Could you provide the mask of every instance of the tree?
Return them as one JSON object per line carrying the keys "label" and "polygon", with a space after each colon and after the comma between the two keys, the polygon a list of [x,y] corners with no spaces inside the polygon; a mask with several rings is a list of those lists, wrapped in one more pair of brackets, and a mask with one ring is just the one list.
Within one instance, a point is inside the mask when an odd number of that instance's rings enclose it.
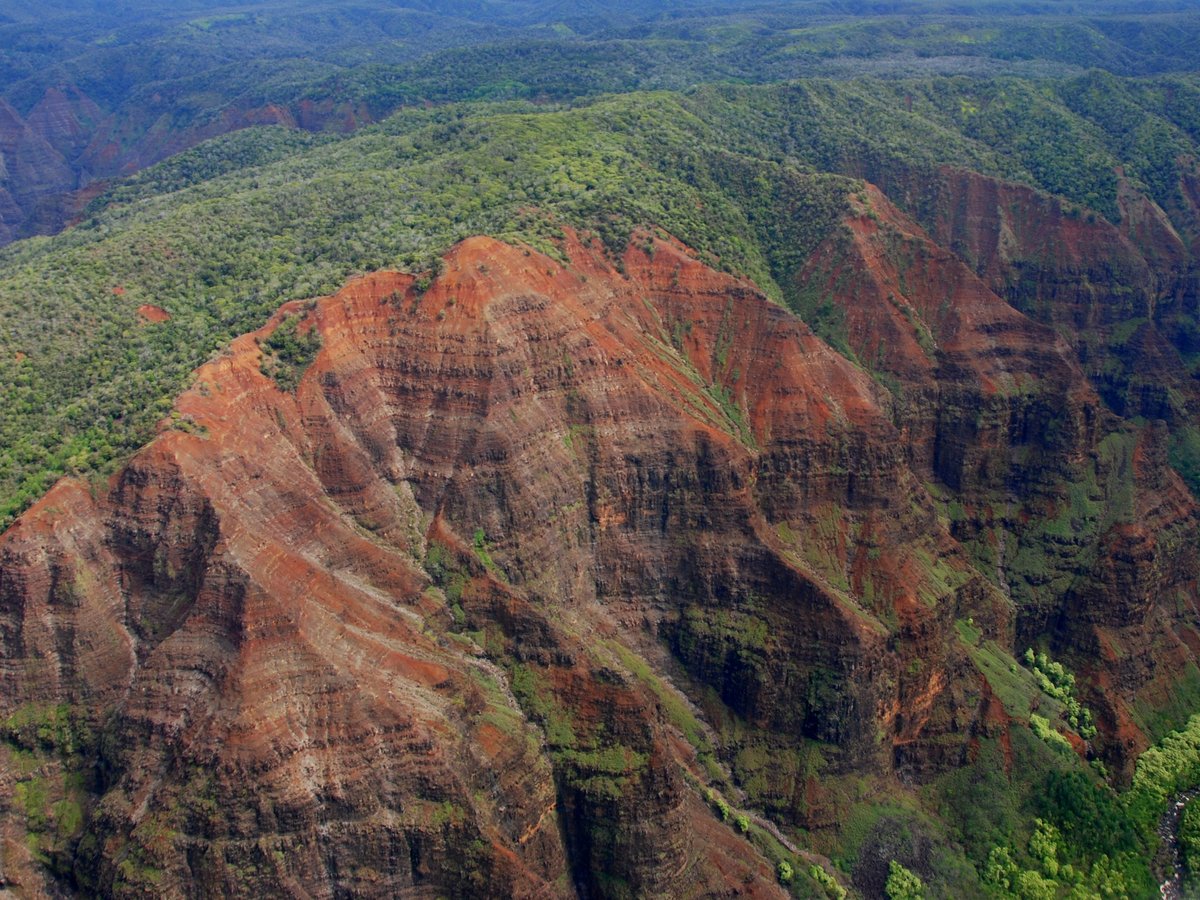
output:
{"label": "tree", "polygon": [[777,877],[781,884],[787,884],[791,883],[794,877],[794,870],[790,863],[786,860],[780,860],[777,866]]}
{"label": "tree", "polygon": [[924,886],[921,878],[893,859],[889,865],[889,875],[885,887],[885,893],[889,900],[924,900]]}

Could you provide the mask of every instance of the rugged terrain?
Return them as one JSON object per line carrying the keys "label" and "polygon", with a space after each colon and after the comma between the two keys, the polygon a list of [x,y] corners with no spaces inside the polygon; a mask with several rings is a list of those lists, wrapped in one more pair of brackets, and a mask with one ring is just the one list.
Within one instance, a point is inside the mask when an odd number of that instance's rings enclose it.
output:
{"label": "rugged terrain", "polygon": [[[385,0],[93,5],[55,0],[39,13],[0,1],[0,451],[0,895],[63,896],[884,896],[1031,898],[1153,896],[1159,814],[1200,780],[1200,75],[1200,17],[1187,3],[919,2],[894,15],[881,4],[427,2],[410,9]],[[1179,846],[1200,846],[1196,809],[1181,817]]]}
{"label": "rugged terrain", "polygon": [[[836,850],[849,803],[943,780],[995,743],[1009,754],[1038,704],[1030,676],[1009,654],[1042,635],[1086,672],[1100,730],[1090,744],[1060,720],[1079,755],[1100,754],[1119,775],[1153,736],[1148,720],[1194,672],[1197,504],[1166,460],[1166,425],[1120,418],[1104,404],[1071,342],[1001,298],[1014,256],[953,255],[869,184],[794,277],[841,327],[855,364],[744,280],[715,271],[663,232],[636,233],[618,259],[596,238],[566,230],[555,256],[481,236],[459,243],[424,277],[384,272],[355,279],[332,297],[291,304],[198,371],[156,438],[105,485],[64,479],[0,538],[0,634],[5,883],[33,896],[61,884],[89,892],[390,894],[637,895],[775,894],[780,859],[802,872],[828,863],[777,837],[757,816],[738,828],[721,806],[763,810],[810,847]],[[883,888],[875,853],[879,834],[860,845],[854,885],[871,896]],[[928,846],[892,847],[892,854],[941,885]],[[986,248],[988,220],[975,208],[959,229]]]}
{"label": "rugged terrain", "polygon": [[901,11],[885,5],[798,0],[782,6],[769,0],[744,0],[734,5],[710,0],[550,4],[513,0],[427,0],[401,5],[385,0],[359,0],[351,5],[314,0],[267,4],[253,0],[194,0],[170,5],[132,0],[119,8],[78,0],[59,0],[32,9],[26,2],[0,1],[0,246],[24,237],[57,233],[117,180],[212,137],[252,126],[273,124],[319,132],[344,132],[384,118],[398,109],[461,101],[525,100],[545,104],[610,93],[686,88],[713,83],[762,84],[814,77],[905,76],[1078,76],[1095,69],[1131,77],[1195,71],[1200,17],[1182,0],[1146,0],[1134,9],[1120,0],[1095,0],[1083,8],[1052,0],[988,0],[957,6],[936,0],[913,0]]}
{"label": "rugged terrain", "polygon": [[78,88],[68,84],[49,88],[24,118],[0,97],[0,245],[25,237],[55,233],[77,218],[89,202],[105,190],[110,183],[217,135],[252,126],[274,125],[311,130],[349,130],[371,120],[365,108],[327,102],[301,101],[290,107],[269,103],[253,107],[231,105],[185,126],[173,125],[172,97],[157,95],[138,105],[136,117],[126,110],[106,113]]}

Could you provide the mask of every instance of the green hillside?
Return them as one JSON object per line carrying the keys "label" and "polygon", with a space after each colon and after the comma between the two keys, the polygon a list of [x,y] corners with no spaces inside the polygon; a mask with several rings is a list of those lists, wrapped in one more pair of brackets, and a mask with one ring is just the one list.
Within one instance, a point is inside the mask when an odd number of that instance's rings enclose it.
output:
{"label": "green hillside", "polygon": [[[54,238],[30,240],[0,251],[0,388],[9,399],[0,429],[0,522],[6,522],[64,472],[102,472],[145,440],[195,366],[287,299],[330,292],[350,274],[388,266],[417,271],[453,242],[476,232],[530,241],[543,248],[563,224],[595,230],[615,249],[636,223],[660,226],[783,301],[780,283],[826,233],[851,185],[813,173],[879,174],[959,165],[1035,185],[1116,219],[1116,164],[1170,211],[1179,157],[1197,151],[1199,82],[1188,76],[1129,81],[1098,73],[1063,81],[944,79],[910,81],[822,81],[760,87],[707,87],[688,92],[620,95],[572,106],[469,104],[410,110],[352,136],[312,136],[276,128],[253,129],[215,140],[135,176],[98,201],[81,225]],[[142,327],[135,311],[143,302],[166,308],[173,319],[166,325]],[[1132,117],[1143,123],[1131,133],[1123,126]]]}

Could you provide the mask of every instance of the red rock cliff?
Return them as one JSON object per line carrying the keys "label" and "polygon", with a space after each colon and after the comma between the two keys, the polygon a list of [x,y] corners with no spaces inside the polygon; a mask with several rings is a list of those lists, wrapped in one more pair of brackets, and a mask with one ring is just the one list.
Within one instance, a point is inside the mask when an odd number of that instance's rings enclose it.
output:
{"label": "red rock cliff", "polygon": [[[101,490],[65,480],[0,539],[0,720],[8,722],[0,794],[5,879],[35,886],[54,869],[85,890],[117,894],[197,888],[215,893],[497,894],[777,893],[770,863],[707,808],[705,788],[730,791],[699,713],[671,683],[785,749],[819,741],[830,773],[920,780],[961,762],[992,701],[955,620],[1008,645],[1014,622],[1006,584],[985,579],[960,541],[982,541],[989,513],[958,523],[926,486],[935,475],[982,509],[1004,484],[998,461],[1023,443],[1043,447],[1048,471],[1100,454],[1095,396],[1060,341],[1007,305],[875,194],[886,229],[864,213],[807,276],[850,265],[859,287],[839,295],[859,357],[881,358],[903,391],[889,391],[746,283],[708,269],[672,241],[638,238],[617,269],[596,244],[568,237],[562,261],[483,237],[457,245],[431,283],[388,272],[356,279],[334,296],[289,307],[200,370],[160,435]],[[1113,590],[1141,590],[1117,623],[1092,615],[1092,636],[1170,626],[1150,590],[1188,578],[1144,530],[1103,530],[1105,568],[1071,595],[1081,610],[1099,610]],[[1194,506],[1159,458],[1151,435],[1138,445],[1139,508],[1168,535],[1194,534]],[[817,828],[829,820],[817,785],[800,770],[781,772],[767,800],[778,819]],[[291,392],[267,336],[291,317],[322,346]],[[27,798],[34,763],[46,811],[32,818],[11,812]],[[1060,405],[1067,425],[1051,440],[1035,403]],[[1148,682],[1143,672],[1115,693],[1113,716]],[[897,247],[912,257],[903,289],[893,262]]]}

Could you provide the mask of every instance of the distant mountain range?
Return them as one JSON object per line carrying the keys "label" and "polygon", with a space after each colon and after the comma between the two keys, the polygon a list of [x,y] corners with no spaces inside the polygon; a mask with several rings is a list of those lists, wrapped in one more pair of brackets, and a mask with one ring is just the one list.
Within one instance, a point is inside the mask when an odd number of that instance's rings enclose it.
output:
{"label": "distant mountain range", "polygon": [[1063,75],[1096,66],[1123,76],[1195,70],[1200,27],[1189,3],[1034,3],[670,3],[589,4],[320,2],[280,4],[195,2],[164,9],[158,4],[60,3],[31,16],[25,4],[0,5],[0,9],[0,242],[58,231],[110,182],[214,136],[253,125],[278,124],[315,131],[352,129],[406,106],[476,99],[564,99],[606,92],[686,87],[707,82],[763,82],[814,76],[975,74]]}

